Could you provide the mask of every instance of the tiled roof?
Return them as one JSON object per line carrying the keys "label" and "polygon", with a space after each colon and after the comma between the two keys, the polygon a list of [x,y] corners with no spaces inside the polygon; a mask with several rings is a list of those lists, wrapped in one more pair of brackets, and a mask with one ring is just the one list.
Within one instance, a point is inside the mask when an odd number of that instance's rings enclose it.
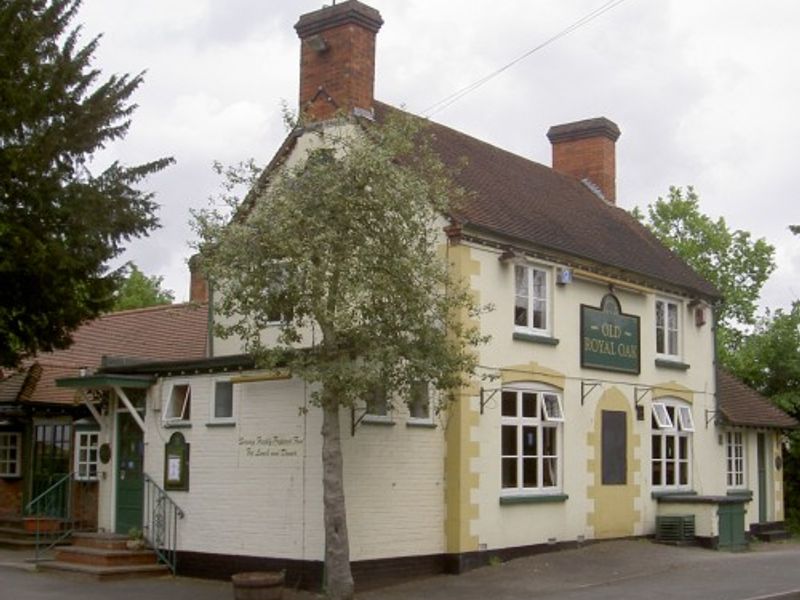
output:
{"label": "tiled roof", "polygon": [[798,421],[777,407],[765,397],[745,384],[733,375],[722,369],[717,369],[717,392],[720,410],[725,420],[733,425],[760,427],[793,428],[800,426]]}
{"label": "tiled roof", "polygon": [[[55,387],[55,379],[77,376],[80,368],[98,369],[104,356],[165,361],[206,358],[208,331],[208,314],[206,305],[186,304],[173,304],[107,314],[83,325],[73,334],[74,343],[67,349],[38,355],[34,362],[43,369],[38,384],[30,397],[31,401],[70,403],[74,400],[75,390]],[[0,399],[14,390],[3,390],[6,381],[0,383]]]}
{"label": "tiled roof", "polygon": [[41,376],[42,370],[39,365],[35,364],[13,373],[0,381],[0,404],[22,402],[29,400],[32,395]]}
{"label": "tiled roof", "polygon": [[[648,279],[705,296],[715,297],[719,295],[715,288],[664,246],[626,211],[602,200],[577,179],[439,124],[430,123],[430,132],[434,136],[433,147],[445,164],[456,170],[455,182],[465,189],[471,197],[453,215],[465,227],[480,230],[549,250],[642,276]],[[376,101],[376,118],[380,121],[395,108]]]}

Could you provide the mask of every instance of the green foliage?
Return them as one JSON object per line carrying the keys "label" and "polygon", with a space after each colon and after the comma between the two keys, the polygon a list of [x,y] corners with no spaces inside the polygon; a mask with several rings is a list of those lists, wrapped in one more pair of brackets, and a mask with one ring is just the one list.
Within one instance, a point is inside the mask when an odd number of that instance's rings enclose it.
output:
{"label": "green foliage", "polygon": [[[770,398],[781,408],[800,421],[800,301],[795,301],[788,313],[779,309],[759,320],[752,335],[748,336],[732,359],[732,371],[751,386]],[[787,518],[794,526],[795,530],[800,531],[800,432],[794,431],[788,435],[788,445],[784,457],[785,502]]]}
{"label": "green foliage", "polygon": [[[416,381],[428,381],[441,390],[454,390],[476,367],[472,348],[483,340],[462,316],[478,310],[463,283],[452,280],[445,260],[441,216],[457,193],[442,165],[427,148],[418,120],[399,116],[380,126],[345,126],[306,133],[303,142],[312,137],[311,148],[299,163],[270,175],[270,181],[259,180],[252,162],[229,171],[221,198],[226,208],[214,208],[194,214],[203,268],[216,288],[215,311],[225,325],[216,324],[218,334],[238,336],[263,366],[287,362],[294,372],[308,381],[322,384],[322,392],[314,397],[319,404],[351,406],[379,384],[405,398]],[[267,348],[262,341],[262,330],[280,317],[278,344]],[[255,188],[241,205],[232,191],[249,179]],[[230,210],[238,216],[229,222]]]}
{"label": "green foliage", "polygon": [[116,294],[113,309],[115,311],[147,307],[172,303],[174,299],[174,291],[162,289],[163,277],[159,276],[148,276],[141,272],[134,263],[130,262],[125,265],[127,274],[122,281]]}
{"label": "green foliage", "polygon": [[[699,210],[699,197],[692,187],[688,186],[685,191],[678,187],[671,187],[666,200],[660,197],[654,204],[648,206],[645,223],[657,237],[702,276],[712,283],[723,296],[723,301],[716,309],[719,327],[718,334],[718,345],[723,363],[728,364],[731,355],[742,341],[741,326],[754,324],[760,290],[775,267],[774,248],[762,238],[753,240],[749,232],[739,230],[731,231],[722,217],[714,221]],[[637,218],[644,219],[638,207],[632,213]]]}
{"label": "green foliage", "polygon": [[789,228],[792,233],[796,235],[800,234],[800,225],[790,225]]}
{"label": "green foliage", "polygon": [[127,101],[142,81],[142,76],[121,75],[100,82],[100,72],[90,66],[99,38],[80,45],[80,27],[69,29],[79,7],[79,0],[5,0],[0,3],[0,199],[0,365],[13,365],[26,355],[68,346],[73,328],[112,307],[120,273],[109,272],[107,262],[123,250],[123,242],[142,235],[158,225],[152,195],[138,190],[137,185],[148,175],[163,169],[172,159],[163,159],[130,168],[116,162],[98,174],[88,168],[95,153],[126,134],[134,106]]}

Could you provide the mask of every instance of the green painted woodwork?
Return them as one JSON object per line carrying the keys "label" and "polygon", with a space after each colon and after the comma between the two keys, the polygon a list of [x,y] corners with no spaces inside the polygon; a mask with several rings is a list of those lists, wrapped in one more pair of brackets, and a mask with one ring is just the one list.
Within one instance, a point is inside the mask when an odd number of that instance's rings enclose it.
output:
{"label": "green painted woodwork", "polygon": [[718,508],[719,530],[718,549],[722,550],[735,551],[745,550],[748,546],[745,531],[744,521],[745,515],[744,501],[739,502],[720,504]]}
{"label": "green painted woodwork", "polygon": [[766,437],[764,433],[757,433],[757,445],[758,503],[759,523],[767,522],[768,518],[767,503],[767,480]]}
{"label": "green painted woodwork", "polygon": [[586,305],[581,305],[581,366],[610,371],[638,374],[640,370],[640,320],[638,316],[622,314],[618,299],[610,293],[602,298],[600,309]]}
{"label": "green painted woodwork", "polygon": [[131,528],[141,528],[143,521],[143,500],[144,496],[143,461],[143,433],[131,415],[126,412],[119,412],[117,422],[116,517],[116,533],[127,534]]}

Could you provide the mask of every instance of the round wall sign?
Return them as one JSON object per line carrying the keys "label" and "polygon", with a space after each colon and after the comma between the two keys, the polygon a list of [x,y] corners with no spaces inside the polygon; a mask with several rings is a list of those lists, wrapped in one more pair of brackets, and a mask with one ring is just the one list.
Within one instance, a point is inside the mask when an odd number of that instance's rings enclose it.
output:
{"label": "round wall sign", "polygon": [[111,449],[109,443],[103,443],[99,448],[98,452],[100,460],[102,464],[108,464],[111,458]]}
{"label": "round wall sign", "polygon": [[777,470],[781,470],[782,468],[783,460],[782,462],[782,457],[779,455],[775,457],[775,469]]}

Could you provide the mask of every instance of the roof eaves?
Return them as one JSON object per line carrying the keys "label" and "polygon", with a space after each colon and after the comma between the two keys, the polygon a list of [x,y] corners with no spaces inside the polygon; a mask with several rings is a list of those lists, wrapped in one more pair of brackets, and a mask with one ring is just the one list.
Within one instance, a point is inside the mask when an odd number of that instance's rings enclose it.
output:
{"label": "roof eaves", "polygon": [[[477,243],[506,245],[511,244],[519,246],[523,251],[534,254],[538,254],[541,258],[563,263],[567,266],[582,267],[599,272],[604,272],[613,276],[629,280],[634,283],[661,290],[680,293],[705,299],[710,302],[717,300],[720,296],[711,294],[706,290],[702,290],[696,287],[683,285],[657,278],[646,274],[599,262],[591,257],[577,253],[566,253],[565,251],[542,244],[535,244],[528,239],[514,236],[498,230],[451,216],[466,233],[464,238]],[[474,237],[468,234],[474,233]]]}

